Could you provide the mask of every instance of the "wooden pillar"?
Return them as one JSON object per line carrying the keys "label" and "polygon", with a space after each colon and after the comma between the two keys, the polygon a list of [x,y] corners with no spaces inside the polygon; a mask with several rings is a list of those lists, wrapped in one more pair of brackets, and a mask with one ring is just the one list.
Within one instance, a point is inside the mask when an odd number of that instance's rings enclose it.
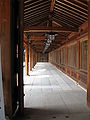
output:
{"label": "wooden pillar", "polygon": [[28,65],[29,59],[29,51],[28,46],[29,45],[25,46],[25,74],[28,75],[29,75],[29,63]]}
{"label": "wooden pillar", "polygon": [[19,5],[19,11],[18,9],[19,13],[18,26],[19,27],[18,30],[18,38],[19,36],[18,41],[18,68],[19,66],[18,71],[18,85],[19,99],[19,112],[22,113],[23,113],[24,109],[24,99],[23,84],[23,41],[24,37],[23,34],[24,36],[23,30],[24,32],[23,20],[24,16],[23,18],[24,5],[24,1],[22,0],[17,2],[20,2],[18,3]]}
{"label": "wooden pillar", "polygon": [[32,62],[31,60],[32,64],[32,69],[34,66],[34,52],[32,48]]}
{"label": "wooden pillar", "polygon": [[60,49],[60,67],[61,65],[61,47]]}
{"label": "wooden pillar", "polygon": [[[79,79],[79,72],[78,74],[80,67],[80,42],[81,41],[77,40],[77,80],[80,80]],[[78,82],[79,81],[77,81],[77,82]]]}
{"label": "wooden pillar", "polygon": [[0,3],[0,37],[1,51],[2,71],[3,88],[4,94],[4,99],[5,109],[5,113],[10,116],[12,113],[12,100],[11,85],[11,48],[10,43],[11,45],[10,32],[10,0],[6,0],[6,1],[1,0]]}
{"label": "wooden pillar", "polygon": [[32,61],[31,56],[32,58],[31,53],[31,45],[29,45],[29,59],[30,71],[32,70],[31,59]]}
{"label": "wooden pillar", "polygon": [[65,49],[65,61],[66,67],[65,65],[66,69],[65,67],[66,70],[66,74],[67,72],[68,60],[68,48],[66,44]]}
{"label": "wooden pillar", "polygon": [[88,0],[88,77],[87,90],[87,103],[90,108],[90,0]]}

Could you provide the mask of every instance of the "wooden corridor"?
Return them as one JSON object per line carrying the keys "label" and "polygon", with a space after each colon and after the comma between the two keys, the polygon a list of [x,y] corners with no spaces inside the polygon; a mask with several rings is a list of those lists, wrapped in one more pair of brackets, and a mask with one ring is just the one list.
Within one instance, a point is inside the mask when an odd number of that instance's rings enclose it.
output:
{"label": "wooden corridor", "polygon": [[52,119],[61,120],[90,120],[90,108],[87,107],[86,95],[87,95],[85,91],[79,86],[70,78],[56,68],[56,67],[49,63],[43,63],[41,62],[37,63],[33,70],[30,72],[30,76],[24,76],[24,84],[25,102],[24,104],[25,110],[24,116],[15,119],[20,120],[54,120]]}

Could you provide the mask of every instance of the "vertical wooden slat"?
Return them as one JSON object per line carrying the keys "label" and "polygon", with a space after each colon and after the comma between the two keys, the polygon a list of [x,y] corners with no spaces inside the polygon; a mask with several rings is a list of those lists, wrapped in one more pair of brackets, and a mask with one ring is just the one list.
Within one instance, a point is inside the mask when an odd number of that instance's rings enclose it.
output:
{"label": "vertical wooden slat", "polygon": [[25,48],[25,74],[28,75],[29,75],[29,64],[28,66],[29,58],[29,53],[28,44]]}
{"label": "vertical wooden slat", "polygon": [[88,78],[87,91],[87,103],[90,108],[90,0],[88,0]]}
{"label": "vertical wooden slat", "polygon": [[[80,80],[79,79],[79,72],[78,74],[80,67],[80,42],[81,41],[77,40],[77,80]],[[77,82],[78,82],[79,81],[77,81]]]}
{"label": "vertical wooden slat", "polygon": [[65,70],[66,68],[66,72],[67,74],[67,70],[68,60],[68,48],[66,44],[65,49],[65,63],[66,67]]}

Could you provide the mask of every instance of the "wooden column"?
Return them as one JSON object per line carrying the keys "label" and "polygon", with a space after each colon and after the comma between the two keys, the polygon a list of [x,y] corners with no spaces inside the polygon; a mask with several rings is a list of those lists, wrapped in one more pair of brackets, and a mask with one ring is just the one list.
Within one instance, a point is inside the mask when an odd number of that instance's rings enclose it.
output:
{"label": "wooden column", "polygon": [[87,91],[87,103],[90,108],[90,0],[88,0],[88,78]]}
{"label": "wooden column", "polygon": [[[81,41],[77,40],[77,80],[80,80],[79,79],[79,72],[78,74],[80,67],[80,42]],[[79,81],[77,81],[77,82],[78,82]]]}
{"label": "wooden column", "polygon": [[28,46],[29,45],[25,46],[25,74],[28,75],[29,75],[29,63],[28,65],[29,61],[29,51]]}
{"label": "wooden column", "polygon": [[32,64],[32,69],[34,66],[34,53],[32,48],[32,54],[31,52],[32,56],[32,62],[31,60]]}
{"label": "wooden column", "polygon": [[11,84],[11,46],[10,31],[10,0],[6,0],[6,1],[1,0],[0,3],[0,37],[1,51],[2,67],[2,77],[3,83],[4,99],[5,109],[5,113],[10,116],[12,113],[12,99]]}
{"label": "wooden column", "polygon": [[65,61],[66,67],[65,65],[66,69],[65,67],[66,70],[66,74],[67,72],[68,60],[68,48],[66,44],[65,49]]}
{"label": "wooden column", "polygon": [[23,43],[24,35],[23,30],[24,32],[23,24],[24,26],[23,20],[24,16],[23,18],[24,4],[24,0],[20,0],[19,2],[18,0],[19,7],[18,12],[19,12],[18,27],[19,27],[18,30],[18,68],[19,66],[18,71],[18,85],[19,99],[19,112],[22,113],[23,113],[24,109],[24,99],[23,84]]}
{"label": "wooden column", "polygon": [[29,59],[30,71],[32,70],[31,59],[32,55],[31,57],[31,45],[29,45]]}

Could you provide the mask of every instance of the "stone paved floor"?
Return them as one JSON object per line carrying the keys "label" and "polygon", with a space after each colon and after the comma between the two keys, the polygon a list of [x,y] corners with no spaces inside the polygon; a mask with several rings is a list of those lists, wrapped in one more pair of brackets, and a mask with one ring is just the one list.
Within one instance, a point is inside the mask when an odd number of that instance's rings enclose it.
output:
{"label": "stone paved floor", "polygon": [[87,93],[82,89],[74,82],[68,77],[63,73],[60,71],[55,67],[49,63],[37,63],[35,67],[31,73],[30,71],[30,76],[25,76],[24,79],[24,84],[25,102],[25,112],[23,116],[19,116],[16,120],[54,120],[52,119],[59,120],[90,120],[90,109],[87,107],[86,102],[86,95]]}

